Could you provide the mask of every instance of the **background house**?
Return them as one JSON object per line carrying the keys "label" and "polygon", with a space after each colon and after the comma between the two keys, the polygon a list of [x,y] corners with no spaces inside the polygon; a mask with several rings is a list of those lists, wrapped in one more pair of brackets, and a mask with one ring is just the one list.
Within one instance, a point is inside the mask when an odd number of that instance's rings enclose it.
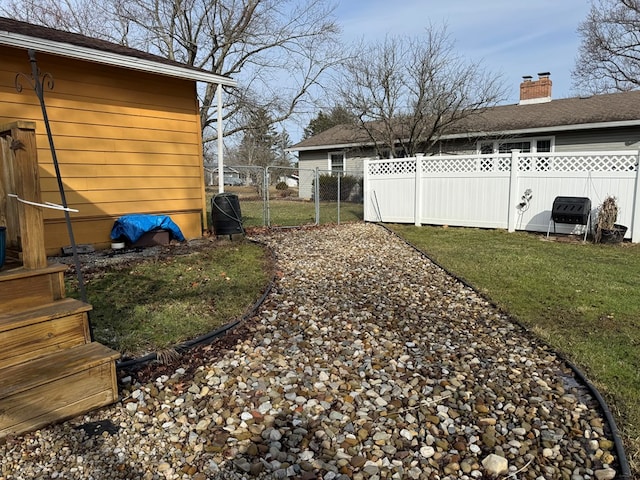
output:
{"label": "background house", "polygon": [[290,188],[294,188],[298,187],[299,181],[299,176],[296,174],[291,174],[289,175],[283,175],[279,177],[278,178],[278,184],[279,182],[283,182]]}
{"label": "background house", "polygon": [[[548,73],[541,73],[536,81],[526,76],[520,86],[520,100],[519,104],[499,106],[483,110],[450,128],[431,149],[423,149],[425,155],[457,155],[506,153],[516,148],[525,153],[564,152],[584,152],[626,150],[634,150],[640,148],[640,91],[636,91],[552,100],[552,84]],[[300,170],[317,168],[321,170],[353,172],[362,172],[364,159],[375,157],[375,152],[372,141],[363,130],[354,125],[339,125],[300,142],[289,149],[297,152]],[[300,193],[310,190],[310,186],[305,186],[301,176]]]}
{"label": "background house", "polygon": [[[27,49],[35,50],[40,71],[49,73],[55,82],[52,90],[45,89],[45,98],[69,206],[80,211],[72,216],[76,242],[102,247],[110,245],[109,235],[115,219],[125,214],[137,213],[169,215],[187,238],[200,237],[206,221],[206,211],[201,130],[196,88],[197,81],[233,86],[234,82],[230,79],[146,53],[99,40],[0,17],[0,124],[21,120],[36,121],[38,160],[43,201],[59,203],[60,198],[40,106],[28,79],[31,71]],[[48,254],[58,253],[69,241],[62,211],[44,210],[44,219],[46,249]],[[23,87],[21,92],[16,91],[16,80]]]}

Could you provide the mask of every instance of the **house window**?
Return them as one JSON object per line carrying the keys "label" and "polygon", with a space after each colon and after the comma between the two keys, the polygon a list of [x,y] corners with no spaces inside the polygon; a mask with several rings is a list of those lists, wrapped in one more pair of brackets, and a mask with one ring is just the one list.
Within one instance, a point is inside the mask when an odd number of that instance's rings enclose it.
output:
{"label": "house window", "polygon": [[550,153],[552,150],[551,139],[544,139],[542,140],[536,140],[536,152],[541,153],[545,152],[546,153]]}
{"label": "house window", "polygon": [[554,147],[554,140],[553,136],[548,138],[528,138],[506,141],[495,140],[489,141],[480,141],[477,148],[479,153],[483,155],[488,155],[498,153],[510,153],[512,150],[517,149],[522,153],[549,153],[553,151]]}
{"label": "house window", "polygon": [[498,153],[510,153],[512,150],[517,149],[522,153],[531,153],[531,142],[527,141],[522,141],[520,142],[506,142],[498,144]]}
{"label": "house window", "polygon": [[494,146],[493,142],[480,142],[479,152],[484,155],[492,154],[494,151]]}
{"label": "house window", "polygon": [[345,168],[345,156],[343,152],[339,152],[337,153],[330,153],[329,158],[329,168],[331,172],[344,172]]}

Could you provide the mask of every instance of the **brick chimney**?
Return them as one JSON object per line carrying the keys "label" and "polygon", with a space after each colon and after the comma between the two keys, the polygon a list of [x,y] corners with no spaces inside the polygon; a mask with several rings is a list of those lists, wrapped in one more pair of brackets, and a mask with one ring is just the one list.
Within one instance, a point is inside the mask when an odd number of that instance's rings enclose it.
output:
{"label": "brick chimney", "polygon": [[532,81],[532,76],[524,76],[521,84],[520,85],[520,105],[538,103],[542,103],[551,101],[551,95],[552,83],[549,72],[538,73],[538,80]]}

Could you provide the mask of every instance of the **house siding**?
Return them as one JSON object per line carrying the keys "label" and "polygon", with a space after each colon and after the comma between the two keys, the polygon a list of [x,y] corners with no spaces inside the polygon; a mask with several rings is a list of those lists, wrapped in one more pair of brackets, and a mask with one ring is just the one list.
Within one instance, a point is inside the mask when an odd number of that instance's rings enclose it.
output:
{"label": "house siding", "polygon": [[323,151],[299,152],[299,162],[298,166],[299,170],[299,198],[310,199],[313,195],[313,181],[315,169],[324,170],[328,169],[328,150]]}
{"label": "house siding", "polygon": [[[567,132],[555,132],[551,131],[500,137],[504,140],[510,139],[515,140],[522,138],[537,138],[554,137],[554,151],[559,153],[566,152],[586,152],[626,150],[640,148],[640,128],[636,127],[614,128],[579,130]],[[444,140],[440,148],[440,154],[447,155],[471,155],[477,153],[477,139]]]}
{"label": "house siding", "polygon": [[[298,153],[299,169],[300,173],[299,182],[299,197],[308,199],[312,198],[312,179],[314,178],[312,173],[317,168],[320,174],[329,172],[329,154],[339,152],[342,150],[328,149],[320,151],[302,151]],[[351,157],[349,151],[346,152],[345,167],[345,173],[359,176],[362,175],[364,162],[365,157],[362,157],[363,151],[359,149],[357,150],[358,157]]]}
{"label": "house siding", "polygon": [[[79,243],[88,243],[100,248],[110,245],[109,235],[115,219],[125,214],[138,213],[170,215],[188,239],[202,235],[203,216],[206,211],[198,107],[196,99],[195,82],[155,75],[42,54],[37,55],[40,71],[50,73],[55,81],[53,90],[44,89],[47,109],[69,206],[80,211],[72,214],[75,240]],[[14,84],[17,73],[30,73],[30,66],[26,51],[0,46],[0,124],[22,119],[36,122],[39,170],[43,200],[60,204],[57,182],[41,110],[35,94],[26,79],[20,79],[24,89],[18,94]],[[45,210],[45,234],[47,254],[53,254],[69,243],[62,211]]]}
{"label": "house siding", "polygon": [[328,167],[328,154],[333,150],[321,150],[319,151],[307,151],[299,152],[299,168],[310,169],[314,169],[316,168],[326,170]]}
{"label": "house siding", "polygon": [[583,151],[603,151],[630,150],[640,148],[640,128],[635,127],[627,127],[623,128],[577,131],[556,136],[556,152]]}

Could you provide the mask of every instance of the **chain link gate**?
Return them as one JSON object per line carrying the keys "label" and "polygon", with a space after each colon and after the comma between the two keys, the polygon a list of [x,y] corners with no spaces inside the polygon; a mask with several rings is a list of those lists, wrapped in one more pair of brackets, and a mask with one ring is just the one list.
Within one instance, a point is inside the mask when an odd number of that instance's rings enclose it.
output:
{"label": "chain link gate", "polygon": [[301,169],[289,167],[268,166],[266,170],[266,181],[269,186],[269,194],[267,198],[267,227],[291,227],[318,224],[315,204],[309,186],[313,185],[316,172],[312,169]]}
{"label": "chain link gate", "polygon": [[363,176],[362,172],[321,170],[316,169],[315,194],[318,200],[316,203],[318,224],[336,223],[363,220]]}
{"label": "chain link gate", "polygon": [[[223,174],[224,182],[224,191],[238,196],[244,228],[264,226],[273,227],[292,227],[363,220],[362,172],[339,172],[315,169],[302,169],[291,167],[225,166]],[[213,171],[208,177],[207,196],[208,222],[211,221],[211,200],[218,192],[218,183],[217,172]]]}

